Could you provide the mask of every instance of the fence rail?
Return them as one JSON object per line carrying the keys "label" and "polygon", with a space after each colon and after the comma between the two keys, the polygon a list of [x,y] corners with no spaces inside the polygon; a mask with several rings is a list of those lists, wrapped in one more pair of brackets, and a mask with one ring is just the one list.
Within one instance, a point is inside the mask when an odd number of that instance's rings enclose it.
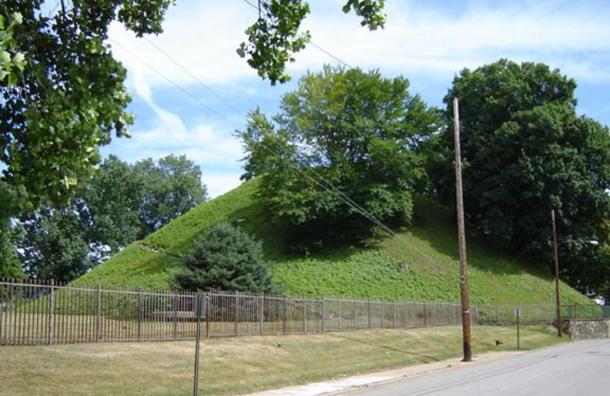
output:
{"label": "fence rail", "polygon": [[[17,282],[0,279],[0,345],[19,345],[94,342],[186,340],[195,338],[197,310],[199,312],[205,337],[260,335],[307,334],[331,331],[366,329],[398,329],[461,324],[461,308],[459,304],[440,302],[397,302],[336,298],[299,298],[217,291],[205,293],[108,289],[98,287],[57,285],[52,282],[28,281]],[[484,324],[505,324],[511,321],[512,306],[472,306],[472,322]],[[522,323],[553,321],[553,305],[527,307]],[[203,301],[198,310],[196,301]]]}
{"label": "fence rail", "polygon": [[610,319],[610,306],[606,305],[597,305],[592,304],[588,305],[561,305],[561,314],[562,318],[570,320],[583,320],[589,320]]}

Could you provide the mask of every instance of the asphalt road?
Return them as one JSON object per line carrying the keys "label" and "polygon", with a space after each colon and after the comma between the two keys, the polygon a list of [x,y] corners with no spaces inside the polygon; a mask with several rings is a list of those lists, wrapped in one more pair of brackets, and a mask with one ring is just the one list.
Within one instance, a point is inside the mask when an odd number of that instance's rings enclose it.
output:
{"label": "asphalt road", "polygon": [[450,396],[478,396],[482,395],[507,396],[525,395],[548,396],[576,395],[583,396],[610,395],[610,340],[589,340],[562,345],[499,360],[447,371],[423,377],[403,380],[349,393],[349,395],[368,396],[390,395],[395,396],[405,395],[414,396],[419,395]]}

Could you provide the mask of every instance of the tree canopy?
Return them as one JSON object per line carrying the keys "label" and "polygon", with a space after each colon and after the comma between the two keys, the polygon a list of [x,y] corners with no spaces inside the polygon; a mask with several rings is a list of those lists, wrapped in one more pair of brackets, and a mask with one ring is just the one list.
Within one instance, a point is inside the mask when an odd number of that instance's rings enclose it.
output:
{"label": "tree canopy", "polygon": [[14,242],[20,238],[20,235],[16,235],[16,229],[7,225],[0,225],[0,278],[6,278],[17,279],[25,277],[24,273],[21,266]]}
{"label": "tree canopy", "polygon": [[[470,227],[500,247],[525,254],[551,264],[551,242],[550,210],[556,210],[561,246],[563,277],[585,292],[599,286],[595,279],[585,274],[593,274],[591,266],[601,265],[600,261],[590,259],[598,248],[590,241],[606,242],[608,238],[606,222],[610,213],[610,198],[606,191],[610,185],[610,136],[608,128],[589,118],[576,115],[574,91],[576,87],[575,81],[543,64],[527,63],[519,64],[504,60],[471,71],[466,69],[457,76],[445,99],[447,105],[446,118],[452,120],[452,97],[460,98],[460,119],[462,131],[463,170],[465,207]],[[430,173],[435,193],[446,202],[454,202],[452,127],[437,137],[430,154]]]}
{"label": "tree canopy", "polygon": [[[125,109],[130,100],[124,85],[126,70],[112,55],[110,46],[107,42],[109,25],[116,21],[138,36],[160,33],[165,12],[175,0],[110,0],[100,1],[74,0],[70,2],[59,0],[54,10],[48,10],[43,0],[5,0],[0,6],[0,90],[3,98],[0,104],[0,164],[3,168],[0,180],[0,221],[6,222],[9,217],[30,213],[47,201],[54,205],[62,205],[73,196],[77,185],[85,180],[100,160],[99,147],[108,144],[113,137],[129,136],[128,129],[134,117]],[[309,4],[300,0],[259,0],[258,5],[260,12],[256,22],[247,30],[248,40],[237,50],[259,74],[273,83],[287,81],[286,64],[293,60],[292,55],[307,45],[309,34],[299,32],[299,26],[309,12]],[[343,8],[346,13],[352,11],[362,17],[362,24],[374,29],[384,25],[383,0],[347,0]]]}
{"label": "tree canopy", "polygon": [[26,57],[18,79],[12,81],[0,80],[3,99],[0,108],[0,160],[5,166],[0,183],[0,198],[5,203],[0,210],[0,219],[33,210],[46,200],[56,203],[64,202],[79,181],[85,178],[99,160],[98,146],[108,143],[112,136],[125,136],[133,117],[125,111],[130,98],[123,85],[126,72],[123,66],[113,58],[109,46],[104,43],[110,23],[116,20],[138,35],[161,32],[163,14],[172,1],[168,0],[143,1],[139,0],[119,0],[99,2],[71,1],[68,8],[64,1],[60,0],[58,12],[50,17],[42,8],[43,0],[24,1],[9,0],[2,2],[2,11],[21,14],[23,20],[12,28],[12,48]]}
{"label": "tree canopy", "polygon": [[19,72],[22,71],[25,65],[25,59],[23,53],[16,51],[16,44],[13,36],[13,32],[16,26],[22,23],[24,17],[19,13],[14,13],[9,16],[4,16],[0,9],[0,82],[5,82],[9,86],[14,86],[18,79]]}
{"label": "tree canopy", "polygon": [[[294,54],[304,49],[310,40],[310,33],[306,31],[300,31],[301,24],[310,11],[309,3],[302,0],[259,0],[257,5],[259,13],[258,19],[245,31],[249,41],[241,43],[237,51],[240,56],[247,59],[248,64],[255,69],[263,79],[269,79],[273,85],[278,82],[283,83],[289,80],[290,76],[286,71],[286,65],[294,60]],[[361,25],[373,30],[384,27],[385,21],[385,16],[383,12],[384,0],[347,0],[341,9],[346,13],[353,12],[362,18]]]}
{"label": "tree canopy", "polygon": [[425,176],[423,157],[417,152],[418,145],[440,127],[441,120],[437,111],[428,107],[420,97],[409,95],[407,79],[400,77],[390,79],[382,77],[378,71],[364,72],[360,70],[325,67],[323,72],[307,74],[301,79],[297,88],[283,96],[280,113],[270,120],[258,110],[250,112],[248,127],[240,133],[247,153],[244,178],[262,174],[260,197],[272,219],[279,223],[288,224],[296,239],[317,244],[346,239],[358,239],[371,233],[373,224],[361,215],[356,207],[345,202],[345,198],[328,187],[325,181],[329,181],[376,218],[382,221],[408,222],[412,214],[412,192]]}
{"label": "tree canopy", "polygon": [[69,204],[61,206],[45,205],[30,215],[22,217],[20,224],[25,232],[24,238],[14,239],[13,244],[17,246],[23,267],[30,276],[67,281],[76,278],[135,240],[140,239],[177,217],[206,199],[206,190],[201,181],[201,169],[186,157],[170,155],[155,161],[149,158],[130,165],[113,156],[108,157],[94,172],[86,183],[80,186],[75,197]]}

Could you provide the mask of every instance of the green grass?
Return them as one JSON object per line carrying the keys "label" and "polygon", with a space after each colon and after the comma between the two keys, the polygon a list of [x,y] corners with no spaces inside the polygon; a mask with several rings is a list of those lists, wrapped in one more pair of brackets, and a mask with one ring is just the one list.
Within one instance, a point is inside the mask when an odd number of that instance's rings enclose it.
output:
{"label": "green grass", "polygon": [[[434,328],[407,330],[385,330],[332,333],[311,336],[247,337],[204,340],[202,344],[202,362],[200,374],[201,393],[205,395],[230,395],[330,379],[348,375],[433,362],[459,356],[462,348],[460,327],[438,327]],[[167,395],[188,395],[192,390],[194,342],[164,342],[160,343],[107,343],[0,348],[0,395]],[[515,328],[478,326],[473,328],[474,353],[516,349]],[[521,349],[533,349],[565,341],[557,337],[548,329],[540,327],[524,327],[521,331]],[[495,339],[503,341],[504,345],[495,347]]]}
{"label": "green grass", "polygon": [[[300,257],[287,254],[282,241],[283,231],[270,224],[256,198],[257,180],[252,180],[224,195],[193,209],[143,240],[129,246],[106,262],[81,278],[76,283],[99,283],[105,286],[169,288],[172,277],[181,267],[179,256],[188,251],[193,241],[203,230],[221,221],[246,220],[240,223],[244,229],[263,241],[266,256],[275,263],[271,270],[275,282],[284,294],[302,296],[339,296],[396,300],[430,300],[459,301],[457,242],[454,223],[449,211],[425,199],[417,199],[414,224],[400,231],[399,235],[379,241],[375,248],[347,247]],[[527,262],[526,257],[519,260],[489,248],[471,237],[468,241],[470,288],[472,302],[479,304],[553,303],[554,286],[552,277],[543,264]],[[587,304],[591,301],[562,282],[563,304]],[[399,264],[405,260],[409,270],[402,271]]]}

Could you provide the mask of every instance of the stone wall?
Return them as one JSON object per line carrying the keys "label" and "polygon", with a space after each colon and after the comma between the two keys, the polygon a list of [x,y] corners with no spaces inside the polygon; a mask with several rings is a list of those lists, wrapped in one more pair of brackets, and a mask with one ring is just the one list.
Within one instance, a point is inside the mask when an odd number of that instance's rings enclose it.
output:
{"label": "stone wall", "polygon": [[607,319],[603,320],[563,320],[563,326],[567,331],[567,332],[573,340],[593,339],[610,338],[610,320]]}

